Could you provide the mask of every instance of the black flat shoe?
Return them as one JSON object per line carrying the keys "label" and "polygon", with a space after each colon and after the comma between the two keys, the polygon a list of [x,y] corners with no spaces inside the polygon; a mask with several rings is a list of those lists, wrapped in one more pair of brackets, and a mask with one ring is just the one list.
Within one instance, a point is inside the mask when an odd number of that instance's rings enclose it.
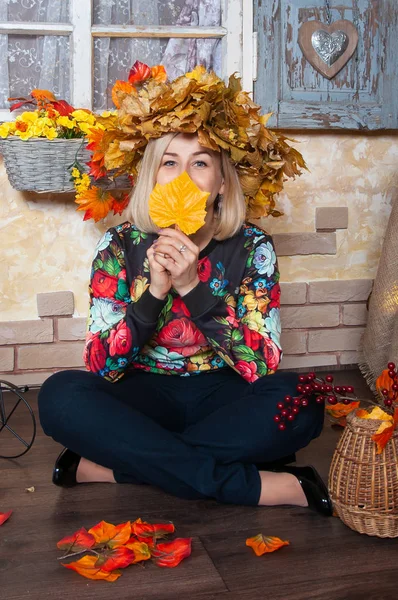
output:
{"label": "black flat shoe", "polygon": [[325,516],[332,516],[333,512],[333,508],[331,500],[328,493],[327,487],[315,469],[311,466],[298,467],[294,466],[284,466],[274,470],[281,472],[286,472],[295,476],[299,482],[302,488],[307,500],[309,508]]}
{"label": "black flat shoe", "polygon": [[53,471],[52,481],[55,485],[65,487],[71,487],[77,485],[76,477],[76,473],[81,457],[66,447],[57,458]]}

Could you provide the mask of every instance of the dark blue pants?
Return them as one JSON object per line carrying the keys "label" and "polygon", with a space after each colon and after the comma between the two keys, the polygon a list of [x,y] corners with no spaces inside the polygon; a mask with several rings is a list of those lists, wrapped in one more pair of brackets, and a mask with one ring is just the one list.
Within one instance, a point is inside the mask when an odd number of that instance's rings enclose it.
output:
{"label": "dark blue pants", "polygon": [[297,378],[296,373],[279,373],[261,378],[253,384],[249,384],[229,367],[219,371],[186,377],[153,374],[137,371],[112,384],[92,373],[74,370],[56,373],[44,382],[39,395],[39,410],[41,423],[45,433],[83,457],[113,470],[116,481],[120,483],[145,483],[155,485],[173,495],[185,498],[214,498],[220,502],[257,506],[261,489],[260,477],[256,463],[275,461],[304,447],[322,431],[324,413],[323,408],[312,401],[282,433],[272,418],[277,413],[276,404],[288,394],[294,394]]}

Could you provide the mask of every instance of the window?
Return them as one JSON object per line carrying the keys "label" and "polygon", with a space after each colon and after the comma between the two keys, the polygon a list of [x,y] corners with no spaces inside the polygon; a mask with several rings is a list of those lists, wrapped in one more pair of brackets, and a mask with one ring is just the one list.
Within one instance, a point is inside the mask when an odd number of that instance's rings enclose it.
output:
{"label": "window", "polygon": [[8,110],[7,97],[27,96],[34,87],[49,89],[75,106],[102,110],[112,106],[110,92],[115,79],[125,79],[135,59],[152,64],[163,63],[171,79],[201,62],[224,77],[237,70],[241,75],[244,89],[251,91],[253,86],[252,67],[252,38],[253,4],[248,0],[61,0],[3,0],[0,4],[0,120],[13,119]]}

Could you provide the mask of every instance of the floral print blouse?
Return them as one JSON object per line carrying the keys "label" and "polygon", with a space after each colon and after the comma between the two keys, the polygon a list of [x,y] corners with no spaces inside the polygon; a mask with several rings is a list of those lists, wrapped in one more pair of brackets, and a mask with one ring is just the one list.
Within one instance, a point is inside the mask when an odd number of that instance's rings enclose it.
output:
{"label": "floral print blouse", "polygon": [[281,359],[280,290],[276,255],[271,237],[260,228],[246,223],[234,237],[218,242],[214,240],[199,254],[198,269],[199,284],[182,298],[172,289],[164,301],[155,298],[149,291],[150,275],[146,251],[158,235],[141,233],[134,225],[127,222],[108,230],[98,244],[92,266],[90,285],[90,309],[84,359],[88,370],[114,383],[132,368],[155,373],[185,376],[231,367],[251,384],[263,376],[274,373]]}

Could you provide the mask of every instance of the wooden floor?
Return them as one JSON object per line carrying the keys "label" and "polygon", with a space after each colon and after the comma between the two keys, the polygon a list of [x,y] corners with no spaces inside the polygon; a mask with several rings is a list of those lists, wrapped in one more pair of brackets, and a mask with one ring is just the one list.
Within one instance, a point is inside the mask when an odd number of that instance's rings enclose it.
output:
{"label": "wooden floor", "polygon": [[[31,450],[18,460],[0,460],[0,511],[14,510],[10,520],[0,527],[0,600],[95,599],[139,600],[143,599],[242,600],[266,599],[273,600],[372,600],[398,599],[398,539],[381,539],[359,534],[349,529],[337,518],[325,518],[304,508],[284,507],[256,508],[220,505],[213,501],[187,501],[174,498],[148,486],[97,484],[82,485],[71,489],[60,489],[50,483],[52,467],[60,448],[55,442],[45,437],[39,426],[37,438]],[[57,558],[60,554],[56,547],[58,540],[83,526],[89,528],[103,519],[116,524],[138,518],[151,522],[174,521],[177,537],[193,537],[193,554],[175,569],[162,569],[153,564],[129,566],[117,582],[90,581],[61,566]],[[299,454],[298,464],[312,463],[326,479],[332,454],[340,434],[327,423],[322,436]],[[272,554],[258,557],[245,544],[246,539],[261,532],[289,540],[291,544]],[[345,371],[336,374],[336,381],[355,384],[367,397],[371,396],[358,372]],[[29,427],[28,415],[21,410],[14,417],[13,425],[18,431],[28,435]],[[0,434],[0,455],[10,448],[11,442]],[[36,411],[36,390],[25,395]],[[35,487],[35,493],[25,491],[30,485]]]}

